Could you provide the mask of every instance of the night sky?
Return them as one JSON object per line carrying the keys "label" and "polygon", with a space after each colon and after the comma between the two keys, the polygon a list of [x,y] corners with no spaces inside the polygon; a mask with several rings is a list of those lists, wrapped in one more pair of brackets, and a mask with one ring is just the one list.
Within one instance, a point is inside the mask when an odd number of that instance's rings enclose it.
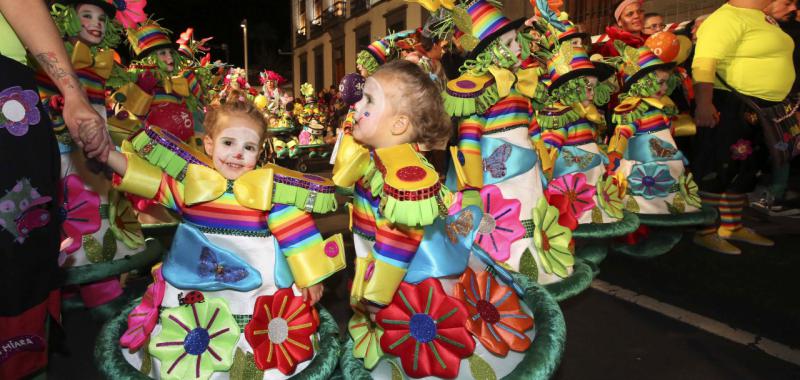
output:
{"label": "night sky", "polygon": [[288,77],[291,69],[291,56],[279,55],[278,50],[291,53],[291,9],[289,1],[245,0],[210,1],[206,0],[149,0],[145,10],[156,19],[161,19],[161,25],[173,31],[173,41],[188,27],[194,27],[196,39],[212,36],[212,58],[226,60],[225,53],[221,48],[221,44],[227,44],[229,49],[230,63],[243,68],[243,34],[240,25],[242,19],[247,18],[248,22],[249,54],[249,64],[251,71],[256,70],[269,69],[280,72],[284,77]]}

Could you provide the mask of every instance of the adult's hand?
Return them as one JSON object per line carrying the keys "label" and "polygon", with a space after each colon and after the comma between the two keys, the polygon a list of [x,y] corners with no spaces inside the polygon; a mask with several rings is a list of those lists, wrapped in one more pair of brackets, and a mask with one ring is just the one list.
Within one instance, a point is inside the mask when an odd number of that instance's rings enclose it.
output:
{"label": "adult's hand", "polygon": [[696,125],[699,127],[703,127],[712,128],[718,124],[719,120],[719,114],[716,109],[712,103],[698,103],[695,110],[694,120]]}
{"label": "adult's hand", "polygon": [[64,109],[62,114],[73,141],[84,150],[88,158],[94,158],[101,162],[106,162],[110,148],[113,149],[113,143],[107,131],[105,121],[88,102],[85,97],[79,96],[67,96],[65,99]]}

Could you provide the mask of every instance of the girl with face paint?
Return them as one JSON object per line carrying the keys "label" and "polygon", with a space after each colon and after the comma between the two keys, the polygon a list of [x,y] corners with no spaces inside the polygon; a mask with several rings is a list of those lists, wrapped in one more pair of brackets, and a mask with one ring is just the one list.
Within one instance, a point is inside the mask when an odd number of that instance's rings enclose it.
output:
{"label": "girl with face paint", "polygon": [[[344,267],[344,249],[340,235],[322,239],[308,211],[329,212],[336,205],[331,182],[319,177],[308,176],[272,165],[255,168],[267,135],[267,123],[263,113],[238,90],[233,90],[221,103],[210,106],[204,122],[206,133],[204,148],[210,159],[186,146],[168,149],[160,143],[164,136],[153,130],[140,134],[135,140],[147,141],[148,149],[163,149],[160,157],[112,152],[108,163],[118,176],[120,189],[151,198],[176,212],[182,217],[172,249],[161,268],[165,283],[164,297],[154,301],[160,308],[178,308],[186,301],[179,296],[201,291],[207,302],[224,301],[233,315],[258,315],[264,306],[262,296],[271,296],[288,289],[294,314],[298,318],[306,318],[305,314],[322,296],[322,280]],[[256,364],[265,371],[264,379],[275,378],[278,369],[284,372],[302,371],[315,350],[312,346],[293,353],[292,370],[267,364],[260,356],[267,355],[267,347],[253,343],[245,328],[237,330],[238,348],[256,350]],[[144,344],[141,339],[133,339],[143,331],[131,325],[121,341],[124,346],[136,350]],[[188,158],[201,164],[186,164],[180,181],[155,165],[168,168]],[[198,264],[211,260],[219,263],[210,278],[196,275]],[[171,363],[181,361],[152,351],[154,360],[161,360],[161,378],[166,376]],[[304,343],[317,330],[315,325],[294,338]],[[144,356],[140,353],[127,356],[128,363],[138,368]],[[153,186],[148,191],[130,179],[147,177]],[[156,339],[160,336],[152,326],[144,331],[145,337]],[[160,335],[172,327],[166,322]],[[298,303],[305,304],[305,311],[296,308]],[[234,318],[224,312],[218,318]],[[219,355],[232,355],[232,350],[226,350]],[[215,370],[204,369],[207,377]],[[336,355],[318,351],[317,355]]]}

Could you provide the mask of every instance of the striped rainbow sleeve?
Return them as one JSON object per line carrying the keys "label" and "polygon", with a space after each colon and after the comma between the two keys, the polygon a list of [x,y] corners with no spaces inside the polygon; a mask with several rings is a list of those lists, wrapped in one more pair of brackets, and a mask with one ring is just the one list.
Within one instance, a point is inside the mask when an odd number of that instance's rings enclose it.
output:
{"label": "striped rainbow sleeve", "polygon": [[305,251],[313,249],[320,244],[323,240],[316,226],[312,217],[307,213],[295,207],[281,204],[277,204],[273,206],[267,220],[269,229],[275,237],[282,251],[287,257]]}

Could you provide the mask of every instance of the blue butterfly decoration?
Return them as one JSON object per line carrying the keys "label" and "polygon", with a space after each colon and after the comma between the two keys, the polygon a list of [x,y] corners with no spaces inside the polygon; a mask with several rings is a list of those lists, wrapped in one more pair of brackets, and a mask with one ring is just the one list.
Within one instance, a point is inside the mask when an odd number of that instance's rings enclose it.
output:
{"label": "blue butterfly decoration", "polygon": [[209,247],[203,247],[198,267],[198,271],[201,277],[210,277],[213,275],[216,281],[231,283],[237,282],[245,278],[248,274],[245,268],[238,266],[225,266],[221,265],[215,253]]}
{"label": "blue butterfly decoration", "polygon": [[506,163],[512,152],[511,144],[505,143],[494,150],[491,155],[483,160],[483,168],[484,172],[489,172],[493,178],[503,178],[506,174],[507,170]]}

